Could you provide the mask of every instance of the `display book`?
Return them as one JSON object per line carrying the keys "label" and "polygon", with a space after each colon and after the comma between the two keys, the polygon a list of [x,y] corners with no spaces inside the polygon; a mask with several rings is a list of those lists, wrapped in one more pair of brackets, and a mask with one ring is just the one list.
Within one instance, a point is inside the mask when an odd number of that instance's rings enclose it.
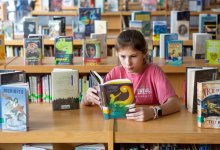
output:
{"label": "display book", "polygon": [[197,96],[198,106],[197,108],[198,112],[197,116],[198,116],[197,120],[198,124],[198,127],[205,128],[220,128],[220,80],[212,80],[214,81],[198,82],[197,85]]}
{"label": "display book", "polygon": [[153,24],[153,32],[152,30],[153,34],[153,40],[155,41],[159,41],[160,39],[160,34],[165,33],[163,34],[167,33],[167,21],[153,21],[152,26]]}
{"label": "display book", "polygon": [[0,95],[1,99],[0,104],[0,127],[2,131],[27,131],[28,129],[28,100],[29,88],[28,83],[24,83],[26,82],[26,76],[25,72],[21,71],[9,70],[0,70]]}
{"label": "display book", "polygon": [[197,82],[202,82],[207,81],[216,80],[218,76],[218,68],[216,67],[186,67],[186,81],[185,98],[185,102],[187,110],[192,113],[196,113],[197,111]]}
{"label": "display book", "polygon": [[66,110],[79,109],[79,74],[78,70],[69,69],[59,68],[54,68],[52,72],[51,72],[52,92],[52,107],[54,111],[61,110]]}
{"label": "display book", "polygon": [[209,64],[220,64],[220,50],[219,52],[220,46],[220,40],[206,40],[206,45],[205,49],[206,47],[205,56],[205,62]]}
{"label": "display book", "polygon": [[98,95],[100,98],[100,107],[102,110],[103,115],[104,119],[123,118],[125,118],[127,113],[130,108],[134,108],[136,106],[135,103],[135,99],[133,90],[133,86],[132,82],[128,79],[117,79],[104,82],[103,78],[95,71],[90,70],[90,74],[92,81],[94,89],[95,87],[98,91]]}
{"label": "display book", "polygon": [[167,46],[165,53],[166,64],[170,65],[177,66],[181,65],[183,62],[184,53],[183,48],[183,41],[181,40],[169,40]]}
{"label": "display book", "polygon": [[84,64],[90,66],[99,65],[101,62],[101,45],[99,40],[97,39],[86,39],[85,41],[84,39],[83,48],[83,60]]}
{"label": "display book", "polygon": [[73,64],[73,40],[72,36],[58,36],[54,38],[54,47],[55,63],[57,65],[69,65]]}

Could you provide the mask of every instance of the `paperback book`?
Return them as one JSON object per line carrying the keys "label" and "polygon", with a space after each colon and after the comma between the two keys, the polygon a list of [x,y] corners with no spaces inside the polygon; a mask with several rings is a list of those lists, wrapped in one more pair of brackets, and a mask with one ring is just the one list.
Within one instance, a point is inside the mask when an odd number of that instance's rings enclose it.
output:
{"label": "paperback book", "polygon": [[198,127],[205,128],[220,128],[220,87],[220,80],[213,80],[215,81],[199,82],[197,84],[198,108],[197,106],[198,114],[197,123],[198,121]]}
{"label": "paperback book", "polygon": [[169,42],[168,40],[167,51],[165,51],[166,60],[166,64],[170,65],[177,66],[181,65],[183,62],[183,55],[184,57],[183,52],[184,54],[183,49],[183,41],[181,40],[170,40]]}
{"label": "paperback book", "polygon": [[52,89],[52,107],[54,111],[64,110],[68,110],[79,109],[79,74],[78,70],[68,69],[55,68],[51,73]]}
{"label": "paperback book", "polygon": [[24,51],[25,55],[24,59],[25,61],[25,65],[41,65],[42,63],[42,40],[38,38],[25,38],[24,41]]}
{"label": "paperback book", "polygon": [[91,79],[92,77],[93,87],[98,89],[98,94],[101,100],[101,104],[100,107],[101,107],[104,119],[123,118],[127,117],[126,116],[126,113],[128,113],[129,108],[134,108],[135,106],[134,98],[135,100],[133,89],[133,85],[129,79],[119,79],[108,81],[104,83],[104,82],[101,76],[95,71],[90,71]]}
{"label": "paperback book", "polygon": [[205,61],[209,64],[220,64],[220,40],[206,40],[206,48],[205,57]]}
{"label": "paperback book", "polygon": [[55,37],[54,42],[54,46],[55,60],[55,64],[58,65],[68,65],[73,64],[73,39],[72,37],[64,36],[58,36],[60,37]]}
{"label": "paperback book", "polygon": [[76,19],[77,20],[73,20],[72,23],[73,38],[76,39],[84,39],[85,37],[85,23],[83,21]]}
{"label": "paperback book", "polygon": [[13,84],[3,85],[0,87],[1,101],[1,105],[2,125],[2,130],[5,131],[27,131],[28,129],[28,116],[29,118],[28,111],[28,99],[29,87],[27,83],[15,83]]}
{"label": "paperback book", "polygon": [[167,22],[165,21],[153,21],[153,40],[155,41],[159,41],[160,39],[160,34],[167,33]]}
{"label": "paperback book", "polygon": [[83,60],[85,65],[89,65],[92,66],[100,64],[101,60],[101,48],[100,41],[96,39],[88,39],[84,41],[83,48]]}

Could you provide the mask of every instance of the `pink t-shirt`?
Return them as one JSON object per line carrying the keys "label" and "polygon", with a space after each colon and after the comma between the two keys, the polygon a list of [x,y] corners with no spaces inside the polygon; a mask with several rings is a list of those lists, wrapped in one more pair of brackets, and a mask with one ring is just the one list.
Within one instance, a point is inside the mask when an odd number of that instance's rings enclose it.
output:
{"label": "pink t-shirt", "polygon": [[171,84],[164,73],[159,67],[159,66],[152,64],[148,64],[150,65],[147,65],[143,73],[132,74],[127,72],[126,71],[122,66],[119,66],[115,67],[106,75],[104,80],[107,81],[115,79],[130,79],[133,84],[134,94],[135,92],[135,98],[136,104],[146,104],[150,105],[155,104],[162,104],[166,102],[167,98],[172,97],[170,96],[175,96],[176,94]]}

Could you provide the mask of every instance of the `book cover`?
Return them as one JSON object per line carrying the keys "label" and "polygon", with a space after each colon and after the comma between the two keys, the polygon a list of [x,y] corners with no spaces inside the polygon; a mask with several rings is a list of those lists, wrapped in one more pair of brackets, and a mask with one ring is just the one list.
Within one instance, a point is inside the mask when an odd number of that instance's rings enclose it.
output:
{"label": "book cover", "polygon": [[123,118],[125,118],[129,108],[131,108],[135,107],[134,99],[135,99],[133,91],[133,85],[129,79],[119,79],[108,81],[104,83],[103,80],[99,74],[95,71],[90,71],[90,73],[92,80],[93,84],[98,90],[98,95],[100,96],[101,100],[101,107],[104,119]]}
{"label": "book cover", "polygon": [[94,20],[100,20],[101,18],[101,9],[99,8],[86,8],[80,7],[82,8],[79,8],[78,12],[79,16],[79,20],[83,21],[85,25],[85,36],[90,36],[91,33],[94,33]]}
{"label": "book cover", "polygon": [[186,67],[186,91],[185,95],[186,99],[186,107],[188,111],[192,113],[196,113],[197,111],[197,82],[202,82],[207,81],[216,80],[218,76],[218,69],[215,67]]}
{"label": "book cover", "polygon": [[197,112],[198,110],[197,119],[198,127],[205,128],[220,128],[220,87],[220,80],[213,80],[215,81],[199,82],[197,84],[197,89],[198,95],[197,93],[198,103],[198,107]]}
{"label": "book cover", "polygon": [[168,33],[166,34],[160,34],[160,46],[159,57],[162,58],[166,58],[167,57],[165,52],[169,51],[167,50],[168,46],[168,41],[173,40],[178,40],[178,34],[176,33]]}
{"label": "book cover", "polygon": [[108,11],[113,12],[118,12],[119,10],[119,1],[117,0],[107,0],[108,6]]}
{"label": "book cover", "polygon": [[140,31],[142,34],[147,35],[148,35],[150,31],[147,30],[147,21],[139,20],[130,20],[129,23],[129,28],[131,29]]}
{"label": "book cover", "polygon": [[50,39],[54,39],[54,37],[62,35],[61,34],[61,21],[59,20],[49,20],[48,26],[49,28],[49,37]]}
{"label": "book cover", "polygon": [[72,23],[73,38],[76,39],[84,39],[85,37],[85,25],[84,21],[83,21],[76,19],[77,20],[73,20]]}
{"label": "book cover", "polygon": [[24,64],[27,65],[42,65],[42,44],[40,39],[38,38],[25,38],[24,41],[24,55],[25,53],[24,61],[25,59]]}
{"label": "book cover", "polygon": [[26,80],[26,73],[24,71],[8,70],[0,70],[0,85],[8,84],[18,82],[25,82]]}
{"label": "book cover", "polygon": [[103,20],[95,20],[94,23],[94,33],[99,34],[97,33],[102,34],[107,34],[107,21]]}
{"label": "book cover", "polygon": [[42,44],[41,49],[42,47],[41,56],[43,59],[44,57],[44,35],[42,34],[30,34],[29,33],[28,38],[35,38],[39,39],[41,44]]}
{"label": "book cover", "polygon": [[92,39],[96,39],[100,41],[100,48],[101,54],[101,58],[106,58],[107,56],[107,39],[106,41],[107,35],[105,34],[101,34],[91,33],[90,38]]}
{"label": "book cover", "polygon": [[24,34],[24,38],[28,38],[28,35],[31,34],[36,34],[36,22],[34,22],[24,21],[23,28]]}
{"label": "book cover", "polygon": [[146,33],[145,36],[150,36],[151,32],[151,12],[143,11],[133,11],[131,15],[131,20],[141,20],[146,21],[145,30],[146,30],[145,33]]}
{"label": "book cover", "polygon": [[71,37],[65,36],[61,36],[59,37],[55,37],[54,42],[54,46],[55,60],[55,64],[58,65],[68,65],[73,64],[73,38]]}
{"label": "book cover", "polygon": [[220,40],[206,40],[206,48],[205,57],[205,61],[209,64],[220,64]]}
{"label": "book cover", "polygon": [[168,44],[167,51],[165,51],[166,60],[166,64],[170,65],[177,66],[181,65],[183,62],[183,55],[184,57],[183,52],[184,54],[183,49],[183,41],[181,40],[172,40],[168,41]]}
{"label": "book cover", "polygon": [[85,8],[89,8],[90,6],[90,1],[92,0],[78,0],[78,8],[85,7]]}
{"label": "book cover", "polygon": [[95,0],[95,7],[97,8],[101,8],[101,13],[104,13],[105,11],[105,0]]}
{"label": "book cover", "polygon": [[193,33],[193,48],[192,57],[196,59],[205,59],[206,41],[206,40],[210,40],[212,39],[212,35],[207,33]]}
{"label": "book cover", "polygon": [[155,41],[159,41],[160,39],[160,34],[165,33],[167,33],[167,22],[165,21],[153,21],[153,40]]}
{"label": "book cover", "polygon": [[51,73],[52,89],[52,107],[54,111],[62,110],[66,110],[79,109],[79,74],[78,70],[68,69],[55,68]]}
{"label": "book cover", "polygon": [[5,36],[5,39],[8,40],[13,40],[14,38],[14,25],[12,21],[6,20],[2,22],[2,30]]}
{"label": "book cover", "polygon": [[62,0],[49,0],[49,11],[61,11],[62,9]]}
{"label": "book cover", "polygon": [[6,63],[6,59],[5,48],[5,41],[4,34],[0,34],[0,64],[2,65]]}
{"label": "book cover", "polygon": [[83,48],[83,60],[85,65],[89,65],[92,66],[100,64],[101,60],[101,48],[100,41],[95,39],[88,39],[84,41]]}
{"label": "book cover", "polygon": [[212,39],[216,39],[217,35],[217,29],[218,31],[217,26],[217,22],[215,21],[205,21],[204,23],[205,29],[205,33],[208,33],[212,35]]}
{"label": "book cover", "polygon": [[3,85],[0,87],[1,89],[1,94],[2,112],[2,116],[3,120],[2,129],[4,131],[27,131],[28,129],[28,116],[29,118],[28,111],[28,84],[26,83],[16,83],[14,84]]}
{"label": "book cover", "polygon": [[61,25],[61,35],[64,36],[65,36],[66,32],[65,34],[66,30],[66,18],[63,16],[53,16],[53,20],[60,20],[61,22],[60,27]]}
{"label": "book cover", "polygon": [[216,26],[217,24],[217,17],[218,19],[217,14],[199,14],[199,33],[205,33],[205,22],[216,22]]}

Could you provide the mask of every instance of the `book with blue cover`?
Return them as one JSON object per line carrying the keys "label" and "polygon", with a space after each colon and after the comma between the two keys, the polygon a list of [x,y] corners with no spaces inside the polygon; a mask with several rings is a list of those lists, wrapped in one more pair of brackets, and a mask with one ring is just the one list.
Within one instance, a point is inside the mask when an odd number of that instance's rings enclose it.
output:
{"label": "book with blue cover", "polygon": [[165,57],[166,61],[166,64],[170,65],[177,66],[181,65],[183,62],[183,41],[181,40],[170,40],[169,42],[168,40],[167,47],[167,48],[165,52],[166,54],[165,53],[166,59]]}
{"label": "book with blue cover", "polygon": [[160,34],[165,33],[167,33],[167,22],[165,21],[153,21],[153,40],[155,41],[159,41],[160,39]]}
{"label": "book with blue cover", "polygon": [[79,20],[83,21],[85,24],[85,36],[90,36],[91,33],[94,33],[94,20],[101,20],[101,9],[99,8],[88,8],[83,7],[79,8],[78,12],[79,16]]}
{"label": "book with blue cover", "polygon": [[27,131],[28,129],[28,111],[28,97],[29,89],[28,83],[15,83],[13,84],[3,85],[0,87],[1,99],[1,105],[2,125],[2,130],[5,131]]}

